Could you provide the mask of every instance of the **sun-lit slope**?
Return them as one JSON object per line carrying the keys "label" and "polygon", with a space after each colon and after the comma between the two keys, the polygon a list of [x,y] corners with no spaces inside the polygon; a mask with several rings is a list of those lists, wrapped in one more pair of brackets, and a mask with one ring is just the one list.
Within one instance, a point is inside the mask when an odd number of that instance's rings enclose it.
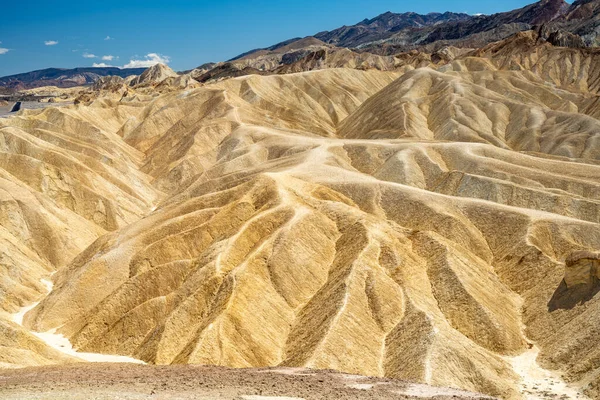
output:
{"label": "sun-lit slope", "polygon": [[[0,245],[2,249],[0,261],[0,310],[11,314],[46,294],[47,288],[39,281],[68,263],[96,239],[108,231],[114,231],[138,219],[149,211],[153,203],[158,200],[159,192],[150,186],[150,180],[137,170],[143,155],[126,144],[114,133],[122,123],[116,112],[108,112],[58,108],[41,111],[28,111],[12,118],[0,120]],[[1,347],[0,362],[31,365],[61,360],[60,353],[46,348],[44,344],[14,324],[8,322],[9,317],[3,315],[0,322],[5,333],[0,340]]]}
{"label": "sun-lit slope", "polygon": [[488,143],[499,147],[520,151],[529,151],[571,157],[596,159],[600,158],[600,122],[595,118],[578,112],[577,102],[586,103],[584,97],[554,89],[538,79],[528,78],[528,73],[487,70],[476,72],[442,72],[424,68],[409,72],[364,103],[360,108],[339,125],[339,135],[349,138],[401,138],[412,137],[421,139]]}
{"label": "sun-lit slope", "polygon": [[534,31],[523,32],[503,41],[495,43],[474,51],[470,56],[488,59],[499,68],[505,70],[522,70],[531,72],[550,84],[560,88],[579,92],[600,93],[600,48],[575,48],[555,47],[548,43],[538,44],[538,34]]}
{"label": "sun-lit slope", "polygon": [[[202,363],[241,367],[280,365],[338,369],[346,372],[403,378],[517,399],[518,378],[508,357],[523,353],[531,340],[539,345],[544,366],[567,372],[568,380],[592,379],[600,348],[595,337],[600,308],[593,296],[566,307],[579,291],[563,293],[564,260],[576,251],[600,249],[600,206],[597,119],[582,110],[591,97],[580,91],[552,88],[530,72],[499,70],[493,61],[469,57],[440,72],[425,67],[402,75],[388,72],[335,69],[278,76],[245,76],[186,90],[96,98],[89,106],[47,110],[0,121],[5,138],[20,135],[19,145],[6,146],[3,157],[25,154],[31,172],[23,174],[9,162],[2,164],[11,187],[5,191],[32,217],[23,226],[52,217],[56,220],[40,238],[54,237],[59,246],[29,239],[13,227],[17,213],[10,208],[1,224],[8,232],[14,263],[1,276],[7,282],[23,279],[21,293],[0,298],[7,313],[41,298],[44,288],[40,280],[56,269],[53,291],[23,319],[25,326],[35,331],[59,330],[81,351],[133,356],[154,364]],[[99,201],[111,213],[95,211]],[[53,180],[42,178],[55,170]]]}
{"label": "sun-lit slope", "polygon": [[363,102],[397,78],[400,73],[375,71],[361,71],[350,69],[329,69],[331,70],[309,72],[280,76],[252,76],[227,80],[213,86],[225,90],[238,109],[240,122],[247,124],[293,130],[324,136],[334,136],[336,125]]}
{"label": "sun-lit slope", "polygon": [[365,52],[358,52],[345,48],[335,48],[333,49],[323,49],[311,52],[295,62],[280,66],[272,70],[277,73],[290,73],[323,69],[336,68],[348,68],[366,70],[374,69],[383,71],[406,70],[433,64],[430,54],[417,52],[400,54],[396,56],[383,56]]}
{"label": "sun-lit slope", "polygon": [[[150,187],[147,179],[137,172],[137,164],[140,160],[134,149],[129,148],[115,135],[99,129],[83,119],[81,114],[65,109],[49,109],[42,112],[0,121],[0,133],[2,140],[2,151],[0,155],[0,178],[2,182],[2,228],[7,241],[5,250],[16,255],[7,256],[6,267],[22,269],[29,264],[39,266],[38,274],[44,274],[67,263],[95,239],[108,230],[115,230],[134,221],[147,212],[151,203],[156,197],[156,191]],[[14,276],[30,283],[26,286],[39,286],[39,276],[24,271],[4,278],[13,280]],[[22,290],[17,282],[6,283],[7,292]],[[15,310],[14,298],[12,305],[4,310]],[[14,262],[18,258],[31,262]],[[32,293],[24,299],[31,300]]]}
{"label": "sun-lit slope", "polygon": [[[339,369],[354,373],[395,376],[500,393],[508,393],[515,378],[506,363],[495,354],[516,354],[526,346],[520,331],[519,299],[493,275],[484,238],[454,205],[440,215],[431,215],[447,228],[446,233],[477,252],[434,232],[413,232],[411,224],[421,224],[419,216],[435,207],[435,200],[417,201],[406,209],[414,220],[386,221],[378,212],[364,212],[379,194],[391,209],[403,196],[419,198],[420,192],[398,190],[392,185],[373,186],[374,180],[349,171],[341,181],[338,170],[321,163],[320,157],[331,153],[318,149],[296,155],[292,168],[284,168],[293,159],[259,163],[271,166],[280,172],[264,172],[265,166],[244,173],[191,186],[183,196],[127,229],[96,244],[56,277],[57,289],[34,311],[33,329],[44,330],[63,325],[61,329],[82,350],[127,354],[157,363],[208,363],[241,367],[284,364]],[[312,182],[304,174],[323,176],[326,182]],[[483,376],[472,383],[474,370]],[[280,137],[279,146],[292,139]],[[110,277],[103,275],[110,265]]]}
{"label": "sun-lit slope", "polygon": [[[292,109],[296,95],[307,100],[306,114],[280,120],[288,127],[294,121],[317,120],[323,116],[328,122],[322,124],[322,134],[335,131],[332,120],[345,116],[370,95],[394,79],[394,73],[327,72],[316,78],[299,76],[290,82],[274,77],[269,85],[259,86],[265,100],[259,105],[254,105],[252,78],[204,90],[171,93],[157,98],[135,92],[128,93],[119,101],[113,96],[99,98],[88,107],[80,106],[40,111],[25,111],[18,117],[0,120],[3,150],[0,154],[0,170],[2,205],[0,217],[3,249],[0,306],[8,313],[18,312],[19,308],[39,299],[46,293],[46,287],[39,281],[69,262],[97,238],[108,231],[114,231],[137,220],[149,212],[162,196],[161,191],[173,191],[188,184],[204,171],[202,165],[212,165],[216,156],[214,150],[239,122],[238,108],[256,122],[271,118],[269,113],[284,114],[285,109],[275,107],[286,97],[288,109]],[[48,362],[38,350],[44,347],[36,338],[28,337],[27,341],[3,341],[2,363],[19,364],[11,352],[33,351],[36,355],[22,358],[25,365]],[[5,330],[13,332],[3,338],[22,336],[17,325],[7,323]],[[297,84],[307,90],[307,95],[297,94]]]}
{"label": "sun-lit slope", "polygon": [[278,128],[325,136],[334,136],[336,124],[357,108],[362,102],[394,80],[398,75],[392,72],[368,71],[364,72],[346,69],[337,69],[284,76],[271,76],[267,77],[251,76],[227,80],[196,90],[170,93],[153,100],[146,108],[141,116],[130,120],[118,131],[127,143],[146,154],[142,171],[155,178],[155,186],[166,192],[172,193],[194,181],[210,165],[214,163],[218,154],[214,152],[220,142],[237,127],[244,124]]}
{"label": "sun-lit slope", "polygon": [[[575,381],[594,370],[576,371],[577,359],[596,351],[593,322],[598,320],[600,310],[593,299],[580,307],[551,312],[547,304],[564,277],[563,260],[575,251],[600,248],[599,197],[600,166],[596,162],[545,155],[518,154],[503,144],[438,142],[434,136],[400,141],[334,138],[336,122],[358,118],[369,103],[414,76],[458,78],[426,69],[407,74],[377,94],[370,73],[340,70],[271,77],[240,77],[186,93],[157,98],[144,108],[141,125],[125,124],[119,131],[126,142],[146,153],[148,165],[176,165],[181,158],[196,157],[202,168],[186,185],[171,187],[172,194],[152,214],[96,241],[55,276],[55,289],[27,318],[28,327],[43,331],[57,327],[80,350],[133,356],[154,363],[203,363],[241,367],[281,365],[339,369],[348,372],[406,378],[445,386],[449,385],[508,397],[515,396],[517,378],[505,356],[521,354],[532,339],[542,348],[543,359],[557,369],[568,370]],[[463,83],[493,99],[497,91],[483,87],[483,77],[471,74]],[[541,96],[535,105],[541,109],[568,107],[561,99]],[[583,330],[570,322],[584,318],[591,322]],[[579,328],[576,338],[558,334]],[[216,126],[214,136],[205,136],[209,126]],[[372,112],[380,112],[386,103],[382,101]],[[522,90],[522,98],[532,97],[531,91]],[[350,81],[364,73],[364,80]],[[558,333],[548,337],[548,328]]]}

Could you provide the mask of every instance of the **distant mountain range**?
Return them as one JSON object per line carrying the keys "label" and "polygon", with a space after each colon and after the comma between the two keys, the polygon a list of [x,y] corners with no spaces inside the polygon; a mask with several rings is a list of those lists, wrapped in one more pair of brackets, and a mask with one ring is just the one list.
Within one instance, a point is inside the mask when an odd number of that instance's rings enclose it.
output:
{"label": "distant mountain range", "polygon": [[433,63],[446,62],[460,55],[506,39],[520,32],[534,30],[539,41],[562,47],[594,47],[600,45],[600,0],[580,0],[570,4],[562,0],[542,0],[515,10],[489,15],[472,15],[451,12],[422,15],[415,13],[397,13],[387,12],[371,19],[366,19],[356,24],[318,33],[302,38],[293,38],[271,46],[246,52],[226,62],[202,66],[191,72],[193,78],[201,82],[251,74],[281,74],[311,70],[342,67],[361,69],[395,70],[409,66],[415,68]]}
{"label": "distant mountain range", "polygon": [[317,33],[314,37],[327,43],[342,47],[356,48],[365,44],[385,40],[400,32],[407,30],[417,30],[451,22],[463,22],[473,19],[473,16],[466,14],[460,14],[448,12],[444,13],[433,13],[422,15],[413,12],[398,14],[387,12],[372,19],[366,19],[355,25],[349,26],[344,26],[334,30]]}
{"label": "distant mountain range", "polygon": [[490,15],[470,15],[462,13],[432,13],[425,15],[410,13],[396,14],[389,11],[372,19],[366,19],[354,25],[341,27],[331,31],[320,32],[308,38],[294,38],[268,48],[253,50],[231,60],[245,59],[271,52],[283,47],[292,47],[298,50],[294,43],[312,38],[329,45],[382,55],[391,55],[416,49],[433,53],[446,46],[477,48],[506,38],[518,32],[532,29],[537,26],[547,25],[554,30],[561,30],[581,36],[584,46],[598,46],[600,36],[600,0],[578,0],[571,5],[563,0],[542,0],[516,10]]}
{"label": "distant mountain range", "polygon": [[91,84],[97,81],[100,77],[107,76],[116,76],[125,77],[133,75],[139,75],[145,71],[145,68],[122,69],[114,67],[91,67],[87,68],[79,68],[69,69],[51,68],[13,75],[0,78],[0,87],[16,90],[28,89],[45,86],[55,86],[65,88]]}
{"label": "distant mountain range", "polygon": [[[181,72],[200,82],[249,74],[285,73],[315,68],[339,67],[392,69],[405,58],[402,54],[415,50],[441,57],[448,47],[456,48],[450,52],[457,53],[456,49],[476,49],[507,38],[519,32],[535,29],[540,33],[539,37],[556,46],[569,47],[594,47],[600,45],[600,0],[579,0],[570,5],[563,0],[542,0],[519,9],[491,15],[472,15],[450,12],[425,14],[387,12],[371,19],[366,19],[356,24],[318,33],[304,38],[293,38],[269,47],[248,51],[226,62],[205,64],[193,70]],[[70,87],[92,84],[102,77],[110,75],[124,77],[141,74],[145,69],[91,68],[59,69],[52,68],[0,78],[0,88],[16,90],[45,86]],[[416,66],[419,60],[413,60]]]}

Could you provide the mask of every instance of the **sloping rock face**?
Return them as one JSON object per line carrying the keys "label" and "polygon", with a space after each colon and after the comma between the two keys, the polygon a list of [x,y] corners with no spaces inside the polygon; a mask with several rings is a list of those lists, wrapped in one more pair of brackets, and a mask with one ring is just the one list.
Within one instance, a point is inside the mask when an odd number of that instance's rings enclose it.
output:
{"label": "sloping rock face", "polygon": [[549,303],[549,310],[566,309],[571,309],[578,305],[584,304],[594,298],[600,291],[600,253],[596,253],[587,251],[577,251],[569,255],[565,263],[565,273],[563,281],[557,289]]}
{"label": "sloping rock face", "polygon": [[[0,120],[0,134],[2,145],[0,211],[0,241],[2,250],[0,256],[0,309],[2,327],[0,361],[4,365],[29,365],[53,363],[66,360],[60,353],[49,348],[37,338],[13,322],[9,314],[18,312],[19,308],[39,300],[48,290],[41,280],[67,264],[95,240],[107,232],[116,230],[142,217],[159,197],[161,193],[151,187],[149,179],[138,171],[141,160],[141,153],[124,144],[115,132],[127,118],[133,118],[137,114],[132,107],[125,118],[118,110],[105,110],[96,115],[93,110],[81,111],[65,108],[21,112],[18,116]],[[110,122],[106,112],[117,118]]]}
{"label": "sloping rock face", "polygon": [[356,47],[362,44],[368,43],[385,39],[391,36],[396,32],[406,30],[434,26],[446,23],[461,21],[467,21],[473,18],[467,14],[445,12],[447,13],[432,13],[425,15],[420,15],[412,12],[401,14],[387,12],[372,19],[366,19],[355,25],[349,26],[344,26],[329,32],[321,32],[315,35],[315,37],[325,42],[344,47]]}
{"label": "sloping rock face", "polygon": [[[294,46],[296,52],[315,52],[315,41],[325,49],[328,47],[347,48],[357,51],[386,56],[390,56],[416,49],[432,53],[448,46],[464,48],[478,48],[497,41],[503,40],[519,32],[529,30],[539,25],[550,24],[557,30],[564,28],[560,40],[555,38],[554,43],[572,43],[579,38],[584,46],[591,45],[590,39],[597,17],[596,9],[598,0],[575,2],[572,6],[563,0],[541,0],[515,10],[488,15],[471,15],[451,12],[422,15],[411,13],[398,14],[387,12],[372,19],[366,19],[356,24],[318,33],[303,39],[292,39],[269,48],[256,50],[238,56],[231,61],[244,60],[248,63],[253,61],[264,70],[274,69],[275,65],[267,63],[258,64],[275,52],[283,53],[288,46]],[[275,61],[271,55],[270,60]]]}
{"label": "sloping rock face", "polygon": [[597,0],[578,0],[573,2],[565,18],[569,20],[579,20],[588,18],[596,16],[600,10],[600,2]]}
{"label": "sloping rock face", "polygon": [[[30,112],[0,122],[4,200],[0,221],[4,252],[2,279],[11,291],[0,297],[6,316],[37,300],[42,302],[25,316],[23,326],[34,331],[57,330],[81,351],[131,356],[155,364],[195,363],[240,367],[289,366],[339,370],[350,373],[399,378],[479,392],[510,399],[519,399],[518,378],[509,361],[534,343],[542,350],[538,362],[563,374],[569,383],[598,382],[600,297],[593,296],[568,308],[548,306],[565,277],[565,259],[576,252],[600,250],[600,141],[597,53],[591,50],[561,49],[539,41],[534,31],[459,57],[441,68],[417,68],[406,73],[338,68],[284,75],[240,77],[207,84],[202,87],[143,96],[100,97],[89,105]],[[6,345],[15,351],[41,352],[25,341]],[[53,291],[45,297],[41,280],[52,273]]]}
{"label": "sloping rock face", "polygon": [[581,284],[585,285],[597,283],[600,278],[600,253],[596,253],[582,251],[571,254],[566,261],[565,283],[568,289]]}
{"label": "sloping rock face", "polygon": [[116,88],[121,88],[121,86],[125,84],[125,79],[121,77],[117,76],[108,76],[101,78],[92,85],[92,90],[96,91],[105,90],[113,90]]}
{"label": "sloping rock face", "polygon": [[168,78],[175,78],[179,75],[170,68],[163,64],[157,64],[147,69],[140,75],[134,79],[130,82],[130,86],[134,87],[140,85],[151,85],[158,84]]}
{"label": "sloping rock face", "polygon": [[561,29],[552,29],[545,25],[544,25],[539,28],[538,34],[540,39],[546,41],[554,46],[562,47],[581,48],[586,47],[584,40],[579,36],[566,31]]}

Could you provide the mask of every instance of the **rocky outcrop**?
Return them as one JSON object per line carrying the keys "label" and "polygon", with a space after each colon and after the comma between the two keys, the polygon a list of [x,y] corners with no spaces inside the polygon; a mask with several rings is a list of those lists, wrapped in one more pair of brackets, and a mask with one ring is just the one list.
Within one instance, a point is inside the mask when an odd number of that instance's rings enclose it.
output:
{"label": "rocky outcrop", "polygon": [[565,14],[565,19],[570,21],[577,20],[582,20],[597,17],[600,10],[600,1],[596,0],[578,0],[573,2],[566,15]]}
{"label": "rocky outcrop", "polygon": [[381,56],[363,52],[355,52],[348,49],[323,49],[318,51],[312,52],[295,62],[287,65],[283,65],[273,71],[273,73],[281,74],[335,68],[350,68],[363,70],[400,71],[431,65],[432,61],[429,54],[418,52],[414,52],[392,56]]}
{"label": "rocky outcrop", "polygon": [[123,84],[125,83],[125,79],[121,77],[117,76],[109,76],[101,78],[93,84],[91,89],[95,91],[120,89]]}
{"label": "rocky outcrop", "polygon": [[584,40],[580,36],[566,31],[562,29],[553,29],[546,25],[543,25],[537,29],[540,40],[548,42],[554,46],[565,47],[578,48],[582,48],[586,47]]}
{"label": "rocky outcrop", "polygon": [[133,87],[140,86],[149,86],[158,84],[168,78],[173,78],[178,77],[177,73],[167,66],[159,63],[147,69],[140,75],[132,80],[129,85]]}
{"label": "rocky outcrop", "polygon": [[252,67],[240,66],[236,63],[229,62],[221,64],[210,70],[198,75],[195,75],[194,79],[200,83],[204,83],[212,80],[216,80],[241,76],[252,75],[261,75],[266,73],[264,72]]}
{"label": "rocky outcrop", "polygon": [[600,252],[581,251],[577,251],[570,254],[565,261],[565,268],[564,279],[556,290],[552,298],[548,304],[548,307],[551,312],[561,309],[572,309],[593,299],[600,290]]}
{"label": "rocky outcrop", "polygon": [[18,102],[15,102],[10,111],[11,112],[18,112],[21,108],[22,102],[20,101],[16,101]]}
{"label": "rocky outcrop", "polygon": [[579,285],[589,285],[600,284],[600,252],[579,251],[571,254],[566,260],[565,276],[564,280],[567,288],[572,288]]}

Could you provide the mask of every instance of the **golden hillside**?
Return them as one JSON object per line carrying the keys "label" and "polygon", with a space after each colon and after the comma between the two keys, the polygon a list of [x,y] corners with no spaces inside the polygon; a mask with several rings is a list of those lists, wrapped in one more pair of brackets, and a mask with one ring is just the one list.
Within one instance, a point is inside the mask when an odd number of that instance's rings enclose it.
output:
{"label": "golden hillside", "polygon": [[[340,370],[347,373],[398,378],[517,399],[522,385],[514,360],[534,346],[540,350],[539,365],[560,375],[573,388],[585,388],[590,396],[600,396],[599,296],[600,204],[600,121],[597,53],[529,43],[530,54],[514,44],[518,38],[458,58],[443,66],[419,68],[404,73],[340,68],[283,75],[238,77],[197,87],[144,94],[131,89],[94,100],[91,104],[24,112],[0,122],[0,237],[2,249],[0,291],[0,360],[3,366],[42,365],[70,360],[31,333],[52,331],[66,336],[77,351],[127,356],[155,364],[206,364],[233,367],[285,366]],[[19,321],[13,315],[36,301],[42,301]],[[49,295],[43,280],[52,281]]]}

